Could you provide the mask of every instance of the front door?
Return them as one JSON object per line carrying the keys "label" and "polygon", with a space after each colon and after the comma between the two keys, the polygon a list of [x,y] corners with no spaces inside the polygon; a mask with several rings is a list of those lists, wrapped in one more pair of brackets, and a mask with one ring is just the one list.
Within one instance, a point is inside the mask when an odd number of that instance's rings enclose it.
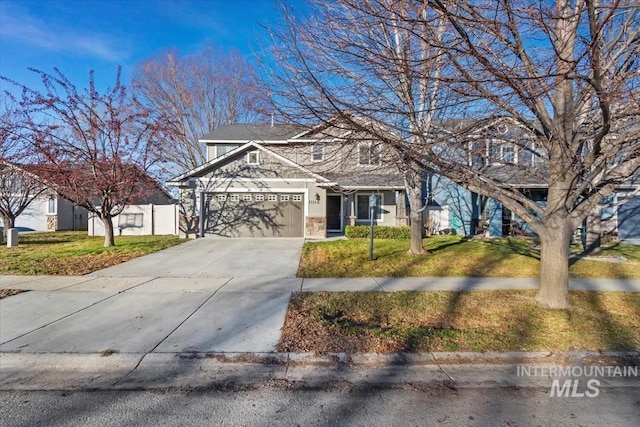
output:
{"label": "front door", "polygon": [[342,231],[342,225],[341,221],[342,217],[342,196],[338,195],[327,195],[327,231]]}

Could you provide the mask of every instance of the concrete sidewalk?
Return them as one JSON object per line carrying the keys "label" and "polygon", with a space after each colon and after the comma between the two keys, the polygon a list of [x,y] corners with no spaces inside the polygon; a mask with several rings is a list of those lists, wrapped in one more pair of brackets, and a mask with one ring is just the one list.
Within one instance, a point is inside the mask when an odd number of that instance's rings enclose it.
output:
{"label": "concrete sidewalk", "polygon": [[[269,276],[223,277],[192,276],[188,277],[122,276],[117,277],[89,276],[0,276],[0,288],[31,290],[0,300],[0,388],[11,388],[24,381],[31,386],[56,383],[82,385],[135,387],[136,375],[142,375],[138,383],[151,384],[153,372],[163,378],[160,384],[182,383],[181,375],[196,376],[209,368],[211,380],[221,375],[228,379],[246,378],[248,372],[239,361],[221,366],[209,362],[234,354],[248,355],[249,366],[265,378],[296,379],[294,371],[285,369],[291,362],[271,364],[251,364],[251,355],[283,356],[275,351],[291,293],[295,291],[375,291],[501,289],[536,289],[536,279],[484,278],[402,278],[314,279]],[[579,279],[571,281],[571,289],[640,292],[640,280]],[[306,372],[301,365],[295,372]],[[436,375],[433,381],[442,379]]]}

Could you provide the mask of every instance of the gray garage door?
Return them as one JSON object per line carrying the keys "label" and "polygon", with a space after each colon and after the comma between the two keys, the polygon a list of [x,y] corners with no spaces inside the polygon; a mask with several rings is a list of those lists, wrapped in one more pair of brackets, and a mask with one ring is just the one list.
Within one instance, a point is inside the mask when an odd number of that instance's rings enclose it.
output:
{"label": "gray garage door", "polygon": [[304,195],[299,193],[210,193],[205,195],[205,233],[228,237],[303,237],[304,207]]}
{"label": "gray garage door", "polygon": [[632,197],[625,200],[620,198],[620,202],[625,204],[620,205],[618,209],[618,235],[621,240],[630,239],[640,239],[640,197]]}

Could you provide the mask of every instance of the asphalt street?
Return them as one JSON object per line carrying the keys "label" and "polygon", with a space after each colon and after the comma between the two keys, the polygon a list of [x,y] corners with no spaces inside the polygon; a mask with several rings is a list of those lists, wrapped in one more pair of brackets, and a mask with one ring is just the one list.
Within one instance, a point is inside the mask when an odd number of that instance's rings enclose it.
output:
{"label": "asphalt street", "polygon": [[550,398],[548,390],[518,390],[510,388],[453,390],[448,388],[417,390],[408,387],[392,390],[352,389],[342,383],[326,390],[308,390],[282,389],[276,384],[264,384],[261,388],[242,391],[217,391],[213,390],[173,391],[41,392],[0,392],[1,425],[9,427],[28,426],[206,426],[448,426],[637,426],[640,419],[640,390],[610,389],[595,398]]}

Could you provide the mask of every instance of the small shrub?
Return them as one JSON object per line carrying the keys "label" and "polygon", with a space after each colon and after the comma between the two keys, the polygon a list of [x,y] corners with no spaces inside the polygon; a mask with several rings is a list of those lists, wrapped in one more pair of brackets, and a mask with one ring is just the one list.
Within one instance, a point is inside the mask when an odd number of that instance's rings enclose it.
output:
{"label": "small shrub", "polygon": [[[379,239],[411,239],[411,226],[382,226],[374,225],[374,238]],[[356,226],[345,226],[345,236],[349,238],[370,238],[370,226],[360,225]]]}

